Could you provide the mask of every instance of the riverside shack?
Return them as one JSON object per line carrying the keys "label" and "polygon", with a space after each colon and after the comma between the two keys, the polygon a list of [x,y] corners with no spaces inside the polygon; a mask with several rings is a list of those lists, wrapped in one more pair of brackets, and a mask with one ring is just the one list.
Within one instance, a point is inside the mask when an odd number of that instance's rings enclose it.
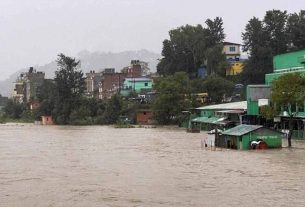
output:
{"label": "riverside shack", "polygon": [[219,140],[215,140],[215,145],[218,147],[235,149],[246,150],[251,149],[251,142],[254,141],[264,141],[267,145],[268,148],[281,148],[282,146],[282,139],[284,135],[283,133],[274,130],[258,125],[247,125],[243,124],[235,127],[222,132],[219,138]]}

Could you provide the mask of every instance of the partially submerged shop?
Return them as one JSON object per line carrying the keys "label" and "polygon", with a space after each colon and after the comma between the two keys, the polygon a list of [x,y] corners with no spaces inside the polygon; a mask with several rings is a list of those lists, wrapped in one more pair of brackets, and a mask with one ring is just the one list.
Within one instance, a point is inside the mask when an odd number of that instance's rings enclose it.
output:
{"label": "partially submerged shop", "polygon": [[243,124],[227,130],[222,132],[220,136],[216,138],[215,143],[216,147],[226,148],[233,149],[248,150],[255,147],[260,147],[259,144],[263,144],[265,148],[282,148],[282,139],[284,136],[284,134],[280,132],[258,125],[247,125]]}
{"label": "partially submerged shop", "polygon": [[241,123],[242,119],[242,117],[245,113],[247,108],[247,104],[245,100],[241,102],[235,102],[222,104],[212,105],[197,108],[197,117],[190,120],[189,128],[190,130],[188,131],[196,131],[196,132],[201,130],[208,131],[213,129],[216,127],[223,129],[224,128],[230,128],[235,126]]}

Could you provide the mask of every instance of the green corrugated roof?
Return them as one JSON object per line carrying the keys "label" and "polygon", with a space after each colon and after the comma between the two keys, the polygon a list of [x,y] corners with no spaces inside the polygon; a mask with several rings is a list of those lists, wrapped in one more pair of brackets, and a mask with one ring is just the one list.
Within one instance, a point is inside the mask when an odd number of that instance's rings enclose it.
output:
{"label": "green corrugated roof", "polygon": [[192,119],[192,122],[196,122],[205,123],[215,124],[219,122],[219,121],[223,121],[223,118],[215,117],[209,117],[211,118],[205,117],[198,117],[194,119]]}
{"label": "green corrugated roof", "polygon": [[205,123],[205,121],[209,119],[208,117],[199,117],[192,119],[192,122],[200,122]]}
{"label": "green corrugated roof", "polygon": [[263,127],[264,126],[258,125],[249,125],[241,124],[243,125],[239,125],[235,127],[222,132],[223,135],[240,136],[241,136],[248,133],[256,130]]}
{"label": "green corrugated roof", "polygon": [[217,123],[220,118],[216,117],[213,117],[209,118],[209,119],[205,121],[205,123],[209,123],[213,124]]}

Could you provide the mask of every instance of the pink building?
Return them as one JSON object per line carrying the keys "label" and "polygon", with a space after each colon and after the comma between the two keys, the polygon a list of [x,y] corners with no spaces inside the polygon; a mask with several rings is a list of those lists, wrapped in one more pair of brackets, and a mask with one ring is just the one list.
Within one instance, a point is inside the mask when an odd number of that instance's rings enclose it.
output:
{"label": "pink building", "polygon": [[54,123],[52,117],[53,116],[43,116],[41,117],[42,119],[42,125],[54,125]]}

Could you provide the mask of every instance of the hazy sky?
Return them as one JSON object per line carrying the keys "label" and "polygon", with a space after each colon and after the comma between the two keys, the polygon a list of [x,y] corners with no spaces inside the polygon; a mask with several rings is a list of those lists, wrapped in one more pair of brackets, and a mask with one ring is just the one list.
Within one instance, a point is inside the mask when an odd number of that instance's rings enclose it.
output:
{"label": "hazy sky", "polygon": [[204,24],[205,19],[220,16],[224,19],[224,26],[228,41],[241,42],[241,33],[249,19],[254,16],[262,18],[267,10],[274,9],[286,10],[290,12],[299,12],[305,0],[228,0],[216,0],[212,1],[200,0],[0,0],[0,80],[7,78],[14,71],[34,65],[43,65],[55,59],[57,54],[61,52],[75,57],[80,50],[115,52],[130,50],[147,49],[161,54],[162,42],[167,37],[169,30],[185,24]]}

